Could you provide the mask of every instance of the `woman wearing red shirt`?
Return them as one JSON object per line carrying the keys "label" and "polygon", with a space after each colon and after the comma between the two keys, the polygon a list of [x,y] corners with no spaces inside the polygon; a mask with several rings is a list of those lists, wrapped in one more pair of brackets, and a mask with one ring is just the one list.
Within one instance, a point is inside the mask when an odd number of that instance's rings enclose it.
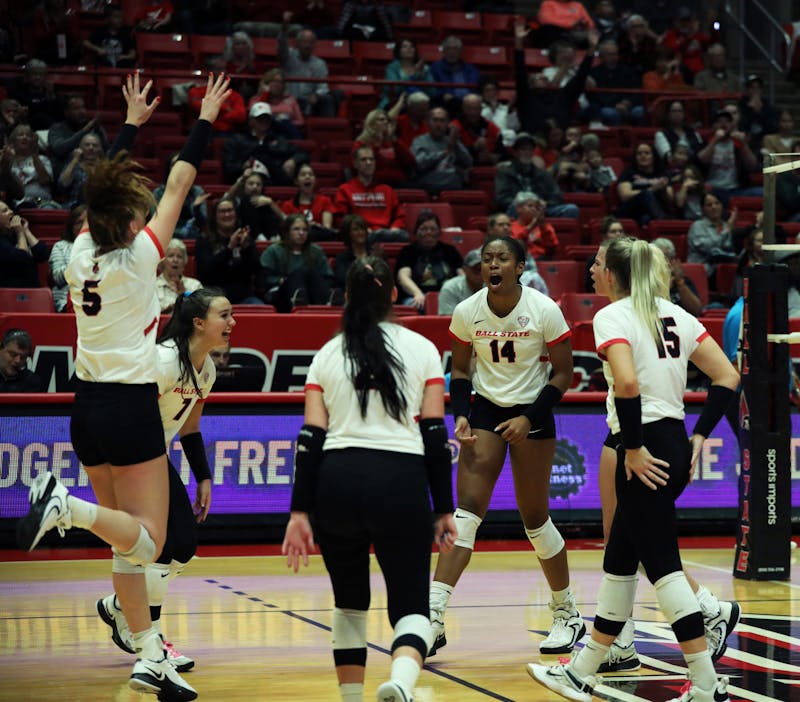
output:
{"label": "woman wearing red shirt", "polygon": [[370,112],[365,119],[363,130],[358,136],[353,146],[353,151],[362,146],[368,146],[372,148],[376,159],[376,179],[380,182],[395,186],[408,182],[414,166],[414,159],[408,148],[398,141],[396,134],[396,125],[387,112],[381,109],[375,109]]}
{"label": "woman wearing red shirt", "polygon": [[298,191],[294,197],[281,203],[280,208],[286,215],[293,214],[303,214],[310,225],[318,225],[330,230],[333,225],[333,217],[334,205],[328,196],[315,193],[316,176],[312,167],[308,164],[304,164],[298,169],[295,179]]}
{"label": "woman wearing red shirt", "polygon": [[511,222],[512,235],[523,242],[529,254],[535,259],[550,257],[555,253],[559,243],[556,233],[552,225],[544,221],[546,203],[534,193],[523,191],[516,196],[514,201],[517,212],[517,218]]}

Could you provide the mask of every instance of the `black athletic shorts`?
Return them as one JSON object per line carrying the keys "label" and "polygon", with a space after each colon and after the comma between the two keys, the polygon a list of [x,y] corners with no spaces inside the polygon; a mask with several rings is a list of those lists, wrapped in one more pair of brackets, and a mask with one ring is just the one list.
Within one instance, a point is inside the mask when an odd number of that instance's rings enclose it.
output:
{"label": "black athletic shorts", "polygon": [[82,465],[90,467],[108,463],[115,466],[133,465],[154,459],[166,453],[164,432],[158,407],[158,392],[156,384],[94,383],[79,381],[72,412],[70,430],[73,447]]}
{"label": "black athletic shorts", "polygon": [[[502,422],[522,415],[528,405],[516,405],[508,407],[502,407],[495,404],[483,396],[476,394],[473,401],[469,419],[470,426],[474,429],[481,429],[494,432],[495,428]],[[532,427],[527,439],[539,440],[556,438],[555,420],[552,413],[546,421],[544,426],[538,427]]]}

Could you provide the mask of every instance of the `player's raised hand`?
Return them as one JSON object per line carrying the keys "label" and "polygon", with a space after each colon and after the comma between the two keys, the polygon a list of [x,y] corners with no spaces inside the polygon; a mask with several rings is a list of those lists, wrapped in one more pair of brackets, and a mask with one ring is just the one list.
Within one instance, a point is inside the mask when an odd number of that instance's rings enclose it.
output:
{"label": "player's raised hand", "polygon": [[148,80],[142,89],[140,73],[137,69],[133,74],[128,74],[125,82],[122,87],[122,92],[127,104],[126,123],[139,127],[147,122],[160,102],[160,98],[156,96],[151,102],[147,101],[148,94],[153,84],[152,80]]}
{"label": "player's raised hand", "polygon": [[202,100],[199,118],[213,123],[217,118],[222,105],[227,100],[231,93],[229,88],[230,78],[225,73],[221,73],[215,78],[213,73],[209,73],[206,92]]}

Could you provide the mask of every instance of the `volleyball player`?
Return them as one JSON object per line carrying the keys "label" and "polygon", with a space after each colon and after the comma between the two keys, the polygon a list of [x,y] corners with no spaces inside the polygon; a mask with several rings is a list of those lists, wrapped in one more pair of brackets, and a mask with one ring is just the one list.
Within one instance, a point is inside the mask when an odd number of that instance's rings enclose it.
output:
{"label": "volleyball player", "polygon": [[[686,660],[691,684],[673,702],[727,702],[727,677],[717,678],[704,633],[703,614],[683,571],[678,546],[675,502],[691,478],[704,442],[726,410],[740,376],[699,321],[680,307],[669,302],[667,261],[660,250],[644,241],[626,237],[612,241],[606,249],[603,274],[613,302],[595,315],[594,326],[597,351],[610,365],[608,422],[614,434],[619,434],[615,480],[618,503],[606,547],[596,615],[590,641],[568,664],[550,667],[529,663],[528,672],[537,682],[573,701],[590,702],[597,670],[632,612],[640,562],[654,587],[660,607],[671,626]],[[689,359],[710,377],[712,385],[705,405],[689,439],[685,434],[683,397]]]}
{"label": "volleyball player", "polygon": [[[216,369],[210,355],[211,349],[229,344],[231,331],[235,324],[230,303],[221,290],[210,288],[202,288],[178,296],[170,320],[158,340],[159,368],[158,386],[159,394],[158,404],[167,448],[177,434],[196,482],[196,495],[193,505],[189,500],[179,474],[169,460],[169,510],[165,545],[157,561],[146,566],[145,573],[152,623],[162,638],[171,664],[180,672],[190,670],[196,663],[165,639],[160,621],[162,604],[171,581],[180,574],[196,552],[197,542],[195,522],[205,521],[211,502],[211,474],[200,429],[200,421],[204,403],[216,379]],[[134,653],[128,625],[113,593],[95,603],[99,616],[112,629],[112,640],[125,652]]]}
{"label": "volleyball player", "polygon": [[[298,436],[291,513],[282,549],[296,572],[301,559],[307,565],[315,534],[332,584],[335,600],[332,631],[333,655],[342,701],[362,702],[367,649],[366,619],[370,601],[369,550],[372,543],[386,583],[389,620],[394,630],[391,677],[378,688],[378,702],[411,702],[413,689],[433,638],[427,602],[432,536],[443,552],[452,548],[455,531],[451,485],[452,460],[444,420],[444,381],[439,353],[430,340],[388,320],[397,293],[390,268],[382,258],[356,259],[348,273],[341,334],[325,344],[315,356],[307,376],[304,424]],[[433,497],[433,516],[428,495]]]}
{"label": "volleyball player", "polygon": [[[506,453],[510,453],[517,502],[527,536],[537,556],[553,595],[549,605],[555,623],[538,648],[544,654],[569,652],[586,631],[570,586],[566,544],[548,515],[550,477],[556,442],[553,410],[572,380],[573,366],[569,327],[555,302],[538,291],[520,286],[517,280],[525,267],[525,250],[518,240],[506,236],[490,240],[482,247],[483,288],[455,308],[449,331],[454,340],[450,390],[456,437],[461,443],[457,478],[458,506],[455,517],[458,533],[453,551],[439,557],[430,592],[430,615],[436,637],[432,653],[446,644],[443,616],[456,583],[470,560],[477,530],[486,513],[494,487],[504,464]],[[470,409],[470,362],[474,354],[478,360],[471,380],[477,394]]]}
{"label": "volleyball player", "polygon": [[[101,160],[90,173],[85,188],[88,228],[76,238],[65,275],[75,309],[78,332],[76,370],[79,384],[74,403],[70,428],[73,447],[90,480],[99,505],[73,497],[50,472],[42,472],[31,482],[29,514],[17,525],[19,546],[32,550],[47,531],[56,526],[60,532],[74,526],[90,530],[114,548],[112,568],[115,593],[130,628],[137,658],[128,685],[136,691],[154,693],[167,702],[196,699],[197,693],[170,665],[163,643],[150,618],[144,570],[161,553],[166,534],[169,493],[164,435],[157,404],[158,355],[156,348],[156,330],[160,310],[156,295],[156,269],[174,230],[183,202],[194,180],[222,103],[227,99],[229,78],[210,76],[199,116],[168,178],[164,195],[157,207],[145,179],[123,153]],[[129,77],[122,91],[128,104],[127,117],[117,142],[132,143],[138,127],[150,117],[158,101],[147,102],[151,81],[141,90],[138,73]]]}
{"label": "volleyball player", "polygon": [[[697,583],[689,573],[684,573],[697,599],[703,614],[706,641],[714,662],[724,654],[727,647],[726,640],[738,622],[740,612],[739,603],[720,601],[705,587]],[[601,503],[604,543],[607,543],[612,521],[617,505],[615,482],[618,438],[610,430],[602,447],[599,465],[598,478]],[[629,618],[618,636],[610,647],[608,655],[598,669],[598,673],[630,671],[637,670],[641,667],[634,643],[635,625],[633,619]],[[603,273],[605,266],[605,250],[612,239],[607,239],[600,243],[590,271],[592,282],[597,293],[610,297],[612,292]],[[607,361],[603,361],[603,369],[610,388],[613,381]]]}

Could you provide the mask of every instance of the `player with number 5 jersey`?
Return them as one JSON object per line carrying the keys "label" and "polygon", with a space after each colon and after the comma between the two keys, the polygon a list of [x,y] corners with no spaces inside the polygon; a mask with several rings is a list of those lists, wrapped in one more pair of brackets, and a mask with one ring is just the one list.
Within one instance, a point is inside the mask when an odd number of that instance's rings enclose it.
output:
{"label": "player with number 5 jersey", "polygon": [[[455,585],[470,560],[478,528],[484,517],[508,452],[511,459],[517,502],[525,531],[538,558],[552,594],[550,605],[554,620],[552,628],[539,646],[541,653],[568,653],[586,631],[570,586],[566,544],[549,517],[549,486],[556,441],[554,409],[571,382],[573,367],[569,328],[555,301],[537,291],[518,284],[527,258],[522,244],[512,237],[500,237],[486,242],[481,250],[484,288],[456,306],[449,329],[453,340],[452,355],[451,406],[455,422],[455,437],[461,442],[457,481],[458,508],[454,514],[458,532],[454,550],[439,557],[430,592],[430,615],[436,637],[431,654],[445,645],[444,614]],[[476,394],[470,404],[470,378]],[[473,354],[477,362],[471,373]]]}
{"label": "player with number 5 jersey", "polygon": [[197,693],[170,664],[164,643],[150,618],[144,568],[155,561],[165,545],[168,518],[169,482],[164,433],[158,406],[156,335],[159,311],[156,295],[157,264],[173,234],[180,212],[212,135],[212,124],[230,93],[226,76],[209,77],[199,116],[168,177],[163,196],[157,205],[146,181],[126,152],[133,145],[138,128],[150,118],[159,100],[146,101],[152,81],[141,88],[139,74],[129,75],[122,89],[127,105],[126,121],[108,158],[101,159],[88,175],[85,189],[88,229],[77,236],[65,274],[75,308],[78,333],[76,369],[78,383],[70,424],[72,445],[91,482],[98,505],[74,497],[50,472],[42,472],[31,482],[29,514],[18,523],[18,544],[30,551],[52,527],[62,532],[73,527],[86,528],[113,547],[112,574],[115,592],[130,629],[136,659],[128,684],[134,690],[157,695],[162,702],[180,702],[197,698]]}

